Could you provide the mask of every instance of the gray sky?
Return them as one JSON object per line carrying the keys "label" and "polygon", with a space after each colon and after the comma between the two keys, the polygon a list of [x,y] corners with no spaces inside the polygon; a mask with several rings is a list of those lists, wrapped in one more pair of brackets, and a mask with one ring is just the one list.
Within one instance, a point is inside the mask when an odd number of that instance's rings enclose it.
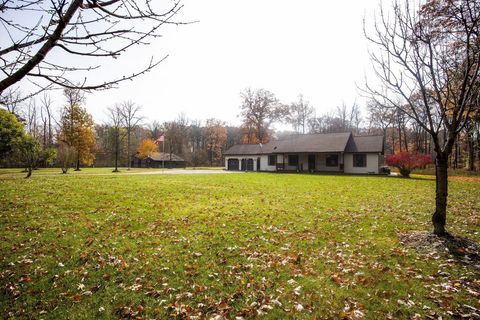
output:
{"label": "gray sky", "polygon": [[[162,38],[155,40],[150,46],[137,48],[129,52],[113,63],[106,63],[101,75],[90,76],[89,80],[101,80],[102,75],[119,75],[128,74],[146,65],[153,54],[157,59],[169,53],[168,58],[151,72],[131,82],[121,84],[118,89],[87,94],[87,107],[98,123],[105,120],[105,109],[115,103],[130,100],[142,106],[142,114],[147,118],[146,122],[157,120],[161,122],[173,119],[182,111],[191,119],[219,118],[230,124],[239,125],[240,92],[247,88],[264,88],[273,92],[284,103],[295,101],[300,93],[322,114],[345,102],[348,106],[357,101],[362,108],[366,103],[355,86],[364,84],[364,77],[370,68],[366,41],[363,35],[363,17],[372,23],[374,10],[378,9],[379,0],[316,1],[312,0],[183,0],[184,7],[177,19],[183,21],[199,20],[199,23],[183,26],[169,26],[163,29]],[[60,107],[63,102],[59,96],[55,103]]]}

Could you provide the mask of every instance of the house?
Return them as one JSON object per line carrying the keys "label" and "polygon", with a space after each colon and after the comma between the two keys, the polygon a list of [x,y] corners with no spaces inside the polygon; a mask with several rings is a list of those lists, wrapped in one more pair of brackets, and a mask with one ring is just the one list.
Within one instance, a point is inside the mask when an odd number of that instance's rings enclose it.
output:
{"label": "house", "polygon": [[380,166],[383,165],[383,154],[384,150],[383,139],[382,135],[368,136],[355,136],[351,133],[333,133],[329,134],[318,134],[296,135],[290,136],[283,139],[272,141],[266,144],[243,144],[235,145],[225,151],[225,169],[230,170],[253,171],[265,171],[330,172],[353,173],[363,174],[372,173],[378,174]]}
{"label": "house", "polygon": [[145,158],[141,158],[136,154],[133,167],[144,168],[186,168],[186,161],[182,158],[177,155],[168,153],[160,152],[155,152]]}

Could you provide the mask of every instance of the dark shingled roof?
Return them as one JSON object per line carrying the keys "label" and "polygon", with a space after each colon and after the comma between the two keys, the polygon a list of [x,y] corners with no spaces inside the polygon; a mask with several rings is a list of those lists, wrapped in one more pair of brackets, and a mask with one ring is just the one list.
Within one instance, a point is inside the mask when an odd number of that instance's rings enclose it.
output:
{"label": "dark shingled roof", "polygon": [[185,161],[185,160],[177,155],[173,154],[172,154],[170,159],[170,153],[165,153],[155,152],[157,153],[153,153],[149,158],[154,161],[174,161],[176,162],[181,161]]}
{"label": "dark shingled roof", "polygon": [[284,153],[291,152],[289,153],[312,152],[342,152],[344,151],[351,134],[349,133],[332,133],[330,134],[317,134],[297,135],[291,136],[281,140],[270,142],[274,145],[271,152],[276,153]]}
{"label": "dark shingled roof", "polygon": [[269,153],[270,148],[264,148],[267,144],[260,146],[260,144],[238,144],[233,146],[224,152],[224,155],[256,155],[260,154]]}
{"label": "dark shingled roof", "polygon": [[373,136],[352,136],[347,145],[345,152],[349,152],[353,153],[358,152],[383,152],[383,136],[379,135]]}
{"label": "dark shingled roof", "polygon": [[279,140],[275,140],[263,145],[257,144],[241,144],[235,145],[225,151],[224,155],[253,155],[279,153],[314,153],[337,152],[383,152],[383,136],[359,136],[355,137],[350,133],[331,133],[329,134],[317,134],[293,135]]}

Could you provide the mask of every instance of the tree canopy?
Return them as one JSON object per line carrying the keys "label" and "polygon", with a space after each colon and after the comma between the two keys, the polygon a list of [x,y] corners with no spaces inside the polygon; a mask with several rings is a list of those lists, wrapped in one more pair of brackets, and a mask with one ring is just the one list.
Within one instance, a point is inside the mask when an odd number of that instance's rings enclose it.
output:
{"label": "tree canopy", "polygon": [[17,118],[15,115],[4,109],[0,109],[0,159],[6,157],[21,142],[25,135],[23,125]]}

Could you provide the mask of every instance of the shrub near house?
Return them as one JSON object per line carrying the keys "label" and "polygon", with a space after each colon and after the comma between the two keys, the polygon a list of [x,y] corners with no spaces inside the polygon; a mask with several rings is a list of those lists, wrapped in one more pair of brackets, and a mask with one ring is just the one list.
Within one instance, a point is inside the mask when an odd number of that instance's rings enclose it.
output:
{"label": "shrub near house", "polygon": [[405,151],[396,154],[385,156],[385,162],[387,165],[395,167],[399,169],[400,173],[403,177],[409,177],[412,170],[414,169],[421,168],[427,165],[432,163],[432,158],[430,154],[422,154]]}

